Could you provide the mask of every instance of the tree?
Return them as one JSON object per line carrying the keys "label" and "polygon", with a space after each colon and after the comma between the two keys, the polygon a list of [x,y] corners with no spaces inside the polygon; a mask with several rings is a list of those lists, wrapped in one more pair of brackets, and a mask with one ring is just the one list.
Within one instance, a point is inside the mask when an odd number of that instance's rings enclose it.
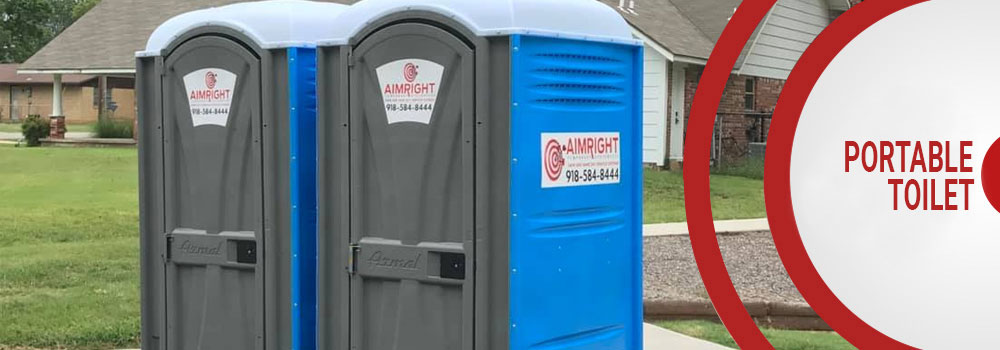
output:
{"label": "tree", "polygon": [[88,10],[97,4],[100,0],[0,0],[0,63],[20,63],[27,59]]}
{"label": "tree", "polygon": [[50,20],[50,15],[52,11],[51,3],[44,0],[0,0],[0,62],[21,62],[29,57],[51,39],[53,35],[51,28],[46,25]]}

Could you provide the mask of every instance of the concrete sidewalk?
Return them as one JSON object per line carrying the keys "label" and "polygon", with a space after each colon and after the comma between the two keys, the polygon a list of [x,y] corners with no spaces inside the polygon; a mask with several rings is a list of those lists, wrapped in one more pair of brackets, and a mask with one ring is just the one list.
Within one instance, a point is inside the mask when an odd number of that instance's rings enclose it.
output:
{"label": "concrete sidewalk", "polygon": [[[94,136],[94,133],[90,132],[67,132],[65,136],[68,139],[74,139],[89,138]],[[0,132],[0,140],[19,140],[23,138],[22,134],[19,132]]]}
{"label": "concrete sidewalk", "polygon": [[[643,333],[644,338],[643,345],[644,350],[732,350],[730,348],[710,342],[691,337],[646,323],[644,324]],[[141,350],[139,349],[122,349],[125,350]]]}
{"label": "concrete sidewalk", "polygon": [[714,343],[695,338],[662,328],[646,323],[643,330],[644,342],[644,350],[729,350],[730,348]]}
{"label": "concrete sidewalk", "polygon": [[[742,232],[748,232],[769,231],[769,226],[766,218],[759,219],[727,220],[715,221],[715,227],[718,234]],[[649,237],[679,235],[689,235],[688,227],[686,222],[680,222],[678,223],[669,223],[651,224],[643,225],[643,237]]]}

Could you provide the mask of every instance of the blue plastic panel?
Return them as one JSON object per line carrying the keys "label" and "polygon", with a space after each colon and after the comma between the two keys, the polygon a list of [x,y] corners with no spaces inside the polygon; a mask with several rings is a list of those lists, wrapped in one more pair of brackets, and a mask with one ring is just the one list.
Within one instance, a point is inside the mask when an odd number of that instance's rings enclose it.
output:
{"label": "blue plastic panel", "polygon": [[316,54],[314,48],[288,48],[289,77],[290,155],[291,197],[291,250],[292,258],[291,262],[292,350],[316,350],[316,279],[317,247],[316,224],[317,217],[316,168]]}
{"label": "blue plastic panel", "polygon": [[[641,161],[641,101],[642,49],[638,46],[527,36],[512,36],[511,194],[510,293],[511,349],[642,349],[641,201],[642,172]],[[619,183],[542,188],[541,134],[564,132],[618,132],[620,136],[621,163]]]}

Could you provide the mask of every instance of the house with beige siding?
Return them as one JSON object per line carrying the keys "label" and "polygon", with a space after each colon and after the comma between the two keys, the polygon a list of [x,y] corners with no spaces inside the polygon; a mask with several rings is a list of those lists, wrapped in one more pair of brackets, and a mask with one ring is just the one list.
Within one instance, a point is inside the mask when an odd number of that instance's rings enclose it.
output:
{"label": "house with beige siding", "polygon": [[[50,116],[53,105],[53,83],[51,75],[16,74],[18,64],[0,64],[0,123],[16,123],[30,115]],[[98,77],[93,75],[68,74],[62,76],[61,94],[63,101],[63,113],[68,124],[80,124],[97,122],[100,98],[96,91]],[[113,118],[135,118],[134,93],[130,85],[126,84],[130,77],[113,77],[115,84],[109,84],[104,96],[106,97],[106,115]]]}

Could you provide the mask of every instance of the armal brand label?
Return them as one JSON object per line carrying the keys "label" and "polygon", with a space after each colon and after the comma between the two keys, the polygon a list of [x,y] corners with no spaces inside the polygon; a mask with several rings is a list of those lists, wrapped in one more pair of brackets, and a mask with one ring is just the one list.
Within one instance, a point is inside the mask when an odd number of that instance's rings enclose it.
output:
{"label": "armal brand label", "polygon": [[368,264],[373,267],[377,267],[408,270],[417,270],[423,253],[416,253],[410,256],[393,256],[380,250],[372,253],[365,261]]}
{"label": "armal brand label", "polygon": [[234,73],[218,68],[206,68],[194,71],[184,76],[183,80],[187,94],[193,126],[210,125],[226,126],[233,98],[237,77]]}
{"label": "armal brand label", "polygon": [[577,186],[620,183],[621,143],[619,132],[595,132],[591,133],[541,133],[541,184],[542,188]]}
{"label": "armal brand label", "polygon": [[223,247],[224,242],[221,241],[216,245],[211,246],[207,245],[201,245],[194,243],[189,240],[185,240],[175,249],[178,251],[190,255],[218,256],[222,255]]}
{"label": "armal brand label", "polygon": [[429,124],[435,105],[438,94],[443,73],[443,66],[427,60],[419,59],[401,59],[383,65],[376,68],[376,74],[379,82],[388,124],[403,122],[413,122]]}

